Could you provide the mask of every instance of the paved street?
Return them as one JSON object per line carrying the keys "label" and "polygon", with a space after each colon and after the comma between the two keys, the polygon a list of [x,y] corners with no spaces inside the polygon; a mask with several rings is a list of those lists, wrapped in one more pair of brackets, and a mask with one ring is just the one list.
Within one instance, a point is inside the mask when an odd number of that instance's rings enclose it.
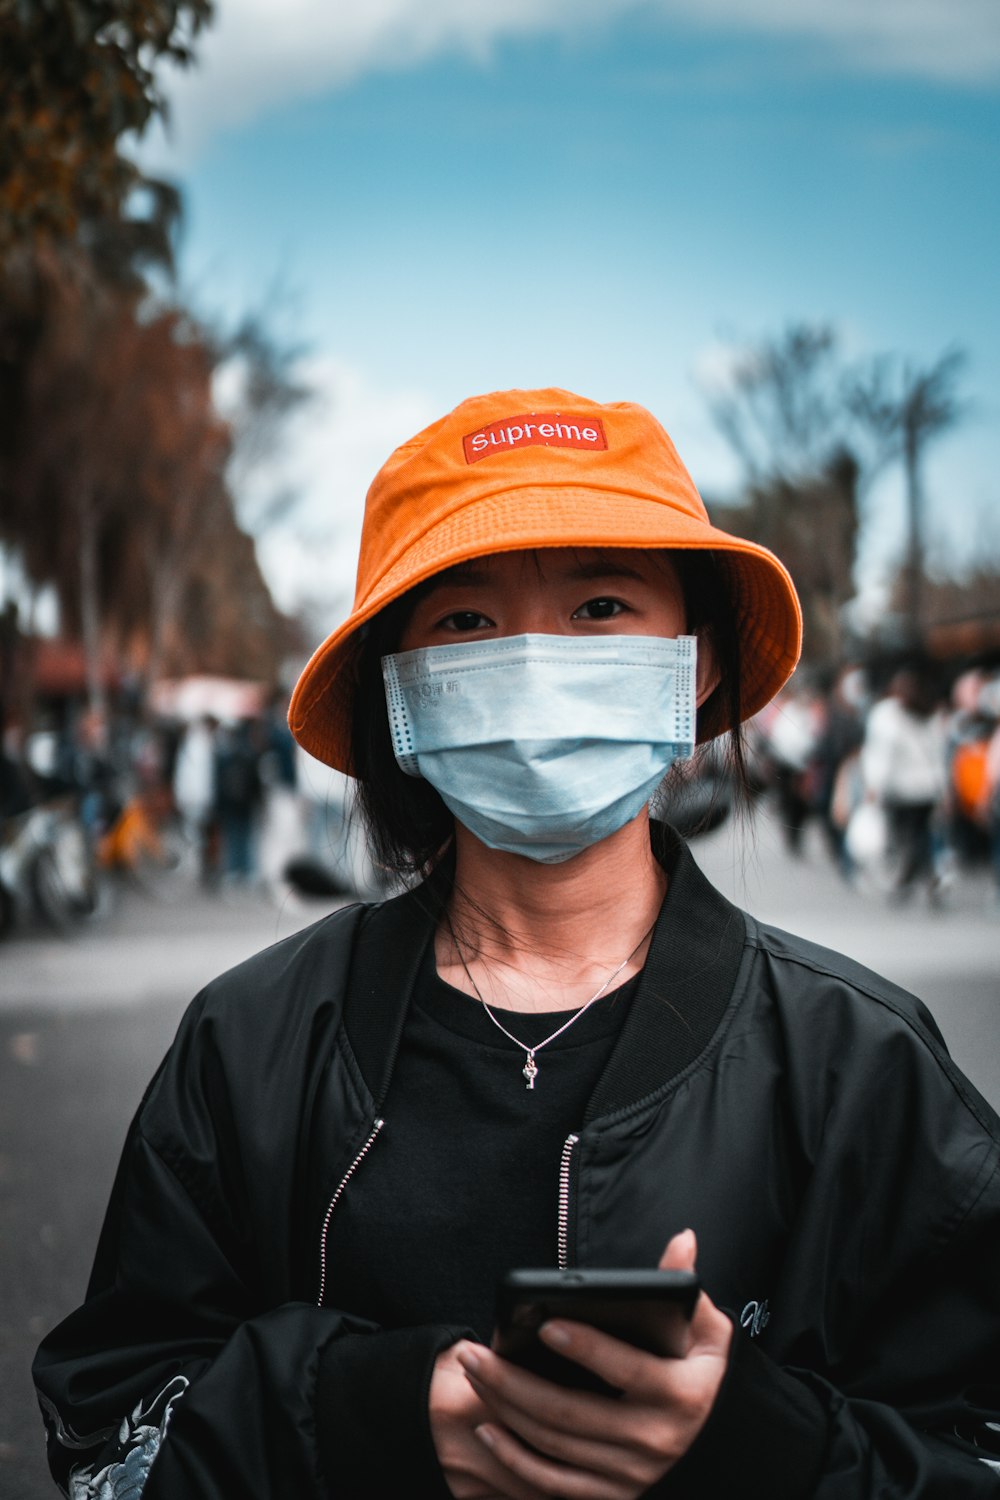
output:
{"label": "paved street", "polygon": [[[47,1476],[27,1367],[37,1338],[80,1298],[125,1128],[187,1001],[211,975],[322,913],[324,906],[285,903],[282,907],[246,897],[237,902],[186,892],[169,904],[132,898],[104,921],[67,942],[36,932],[0,946],[0,1495],[35,1500],[56,1493]],[[724,828],[695,847],[699,858],[717,884],[759,916],[850,954],[921,994],[931,1006],[958,1061],[995,1106],[1000,1106],[1000,916],[984,878],[958,881],[944,911],[932,912],[918,902],[898,910],[846,888],[828,866],[817,840],[798,863],[786,859],[774,826],[762,819],[747,840]]]}

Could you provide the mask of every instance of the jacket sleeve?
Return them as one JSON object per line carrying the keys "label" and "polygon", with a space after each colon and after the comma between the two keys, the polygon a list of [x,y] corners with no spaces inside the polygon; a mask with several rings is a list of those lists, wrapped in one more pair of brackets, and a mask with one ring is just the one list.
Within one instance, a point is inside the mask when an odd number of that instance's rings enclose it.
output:
{"label": "jacket sleeve", "polygon": [[707,1424],[688,1453],[648,1494],[652,1500],[699,1500],[710,1495],[738,1494],[741,1500],[917,1500],[996,1500],[1000,1493],[1000,1431],[995,1424],[997,1392],[981,1394],[991,1405],[969,1410],[965,1431],[919,1431],[892,1405],[870,1400],[852,1400],[810,1371],[778,1366],[736,1329],[729,1369]]}
{"label": "jacket sleeve", "polygon": [[[787,1062],[783,1086],[811,1094],[816,1108],[798,1103],[796,1117],[814,1122],[799,1140],[810,1161],[785,1249],[785,1275],[774,1288],[774,1315],[735,1329],[731,1365],[709,1423],[662,1489],[664,1500],[727,1493],[778,1500],[994,1500],[1000,1496],[1000,1135],[997,1118],[950,1061],[933,1023],[917,1004],[884,992],[898,1013],[880,1017],[872,1005],[853,1015],[854,1034],[839,1033],[823,1055],[837,1058],[824,1083],[814,1066],[800,1073]],[[806,1011],[800,1024],[837,1028],[835,995],[828,989],[825,1016]]]}
{"label": "jacket sleeve", "polygon": [[1000,1495],[1000,1371],[997,1367],[998,1339],[997,1241],[1000,1222],[1000,1172],[996,1168],[954,1244],[927,1267],[927,1280],[916,1277],[883,1322],[872,1312],[874,1340],[884,1342],[893,1380],[836,1378],[804,1365],[780,1364],[742,1327],[735,1327],[729,1367],[707,1424],[681,1462],[649,1494],[657,1500],[699,1500],[705,1496],[737,1494],[741,1500],[972,1500],[996,1500]]}
{"label": "jacket sleeve", "polygon": [[[435,1355],[465,1331],[438,1327],[388,1331],[325,1306],[277,1297],[247,1207],[245,1171],[219,1087],[213,1111],[190,1079],[212,1077],[212,1069],[177,1042],[130,1131],[118,1172],[85,1303],[46,1338],[36,1357],[34,1373],[47,1430],[50,1467],[60,1487],[75,1500],[252,1500],[401,1493],[420,1479],[422,1494],[445,1494],[427,1423],[427,1388]],[[183,1086],[190,1096],[183,1110],[171,1096]],[[386,1425],[402,1437],[399,1446],[384,1443]],[[170,1135],[163,1131],[164,1099],[170,1100]],[[375,1484],[354,1483],[363,1474]]]}

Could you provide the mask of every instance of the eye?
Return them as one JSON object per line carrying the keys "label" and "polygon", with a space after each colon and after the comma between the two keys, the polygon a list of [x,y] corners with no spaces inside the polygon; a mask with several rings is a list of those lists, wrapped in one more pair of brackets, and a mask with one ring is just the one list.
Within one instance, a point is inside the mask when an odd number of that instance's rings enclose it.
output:
{"label": "eye", "polygon": [[573,618],[596,621],[614,618],[622,612],[626,607],[620,600],[605,596],[600,596],[587,601],[574,612]]}
{"label": "eye", "polygon": [[459,610],[448,614],[438,621],[438,628],[456,633],[467,633],[475,631],[494,628],[495,622],[484,615],[470,610]]}

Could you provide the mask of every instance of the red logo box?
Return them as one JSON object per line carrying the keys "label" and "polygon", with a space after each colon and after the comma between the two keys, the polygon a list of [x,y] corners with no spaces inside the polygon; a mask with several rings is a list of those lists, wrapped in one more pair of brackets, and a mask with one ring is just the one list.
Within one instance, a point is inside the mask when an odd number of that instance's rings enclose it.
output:
{"label": "red logo box", "polygon": [[528,446],[562,447],[596,451],[606,450],[608,446],[603,426],[599,419],[588,417],[583,420],[557,412],[546,412],[504,417],[463,437],[463,448],[467,465],[499,453]]}

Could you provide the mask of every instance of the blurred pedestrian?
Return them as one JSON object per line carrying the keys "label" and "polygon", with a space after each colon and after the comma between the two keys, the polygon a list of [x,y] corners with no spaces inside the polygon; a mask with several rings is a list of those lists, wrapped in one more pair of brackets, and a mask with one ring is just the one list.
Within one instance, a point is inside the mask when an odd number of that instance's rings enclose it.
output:
{"label": "blurred pedestrian", "polygon": [[817,776],[816,755],[823,724],[823,705],[814,689],[802,679],[793,679],[782,694],[769,721],[768,749],[771,763],[780,825],[787,852],[796,857],[802,854],[804,828],[815,807]]}
{"label": "blurred pedestrian", "polygon": [[950,847],[959,864],[966,868],[990,864],[988,747],[996,721],[988,706],[989,680],[983,671],[974,670],[961,675],[953,685],[951,696],[952,709],[948,722],[948,810],[947,829]]}
{"label": "blurred pedestrian", "polygon": [[901,900],[923,884],[934,901],[939,893],[939,877],[935,861],[935,815],[940,811],[947,787],[947,754],[945,726],[927,676],[914,668],[904,668],[895,674],[884,697],[872,707],[867,721],[862,752],[862,768],[866,792],[880,802],[886,814],[891,858],[894,866],[893,895]]}
{"label": "blurred pedestrian", "polygon": [[845,831],[857,801],[859,779],[857,758],[864,736],[863,710],[866,702],[866,687],[863,671],[855,666],[845,666],[838,671],[825,701],[822,722],[813,754],[815,773],[814,805],[821,821],[830,854],[838,870],[848,879],[852,873],[852,862],[845,845]]}
{"label": "blurred pedestrian", "polygon": [[3,702],[0,698],[0,830],[6,819],[21,815],[37,804],[42,797],[37,781],[20,754],[20,734],[17,729],[8,726]]}
{"label": "blurred pedestrian", "polygon": [[263,885],[276,901],[283,901],[288,891],[286,872],[290,861],[300,853],[304,836],[302,801],[298,792],[296,745],[287,723],[288,693],[278,688],[271,695],[258,729],[258,739],[261,751],[259,764],[262,792],[259,838],[259,873]]}
{"label": "blurred pedestrian", "polygon": [[212,716],[206,714],[190,723],[185,729],[176,754],[173,776],[173,795],[187,837],[197,852],[197,866],[203,882],[210,883],[215,875],[217,848],[216,825],[216,740],[218,721]]}
{"label": "blurred pedestrian", "polygon": [[223,878],[228,884],[248,884],[255,878],[257,867],[257,836],[263,793],[259,762],[259,748],[255,741],[253,721],[242,720],[235,723],[221,726],[216,735],[214,766],[214,813],[218,823],[221,845],[221,870]]}
{"label": "blurred pedestrian", "polygon": [[56,777],[76,793],[79,799],[80,816],[90,844],[93,848],[121,810],[125,796],[122,777],[112,757],[111,730],[107,714],[101,709],[85,708],[75,714],[70,714],[58,747]]}
{"label": "blurred pedestrian", "polygon": [[1000,673],[996,673],[985,683],[981,701],[984,712],[989,714],[994,726],[987,745],[985,769],[986,775],[986,802],[987,826],[990,843],[990,856],[996,905],[1000,910]]}

